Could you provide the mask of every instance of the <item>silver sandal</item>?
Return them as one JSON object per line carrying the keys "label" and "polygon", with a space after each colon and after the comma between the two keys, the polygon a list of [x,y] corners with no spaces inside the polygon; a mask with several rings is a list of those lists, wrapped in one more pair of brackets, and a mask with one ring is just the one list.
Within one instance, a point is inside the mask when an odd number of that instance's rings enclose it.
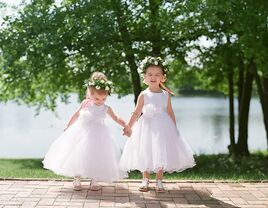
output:
{"label": "silver sandal", "polygon": [[142,183],[140,185],[138,190],[142,192],[147,192],[148,191],[149,181],[147,178],[145,179],[143,179]]}
{"label": "silver sandal", "polygon": [[82,189],[81,180],[80,182],[80,177],[74,177],[73,184],[73,190],[77,191],[81,191]]}
{"label": "silver sandal", "polygon": [[162,183],[162,180],[157,180],[156,183],[156,192],[159,193],[164,193],[166,191]]}
{"label": "silver sandal", "polygon": [[90,185],[90,190],[95,191],[97,191],[101,189],[101,187],[97,185],[97,181],[96,181],[92,179]]}

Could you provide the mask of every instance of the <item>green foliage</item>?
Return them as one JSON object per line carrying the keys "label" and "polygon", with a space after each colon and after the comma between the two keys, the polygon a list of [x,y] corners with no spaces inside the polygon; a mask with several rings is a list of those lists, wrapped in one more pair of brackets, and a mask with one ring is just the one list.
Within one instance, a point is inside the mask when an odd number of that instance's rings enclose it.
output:
{"label": "green foliage", "polygon": [[202,65],[202,79],[209,90],[213,88],[226,94],[228,93],[227,74],[230,69],[234,69],[235,77],[237,77],[239,63],[243,62],[246,64],[252,61],[257,65],[257,69],[265,75],[267,72],[267,62],[263,61],[267,59],[268,44],[267,46],[268,31],[267,28],[268,2],[264,0],[260,1],[257,3],[249,0],[229,1],[219,1],[205,0],[199,7],[195,7],[193,18],[197,18],[196,24],[193,30],[193,33],[202,35],[210,40],[213,44],[213,46],[209,48],[203,47],[197,42],[193,43],[191,49],[199,50],[199,58]]}
{"label": "green foliage", "polygon": [[175,60],[177,61],[173,61],[170,65],[170,70],[167,76],[167,82],[171,87],[173,89],[180,89],[180,91],[191,91],[198,90],[201,85],[202,81],[199,78],[199,70],[194,68],[187,67],[187,65],[182,63],[181,61]]}
{"label": "green foliage", "polygon": [[[77,92],[83,98],[85,89],[81,87],[93,71],[99,70],[104,72],[116,85],[116,93],[125,94],[132,92],[130,73],[133,67],[128,60],[130,52],[134,54],[136,63],[152,53],[159,53],[164,57],[174,58],[185,63],[184,58],[186,50],[186,44],[189,39],[194,40],[198,35],[188,33],[187,20],[190,11],[196,4],[187,7],[176,1],[167,2],[163,1],[125,1],[113,0],[109,1],[101,0],[86,1],[78,0],[62,1],[62,5],[56,5],[53,0],[33,0],[23,8],[15,18],[7,17],[0,32],[0,46],[3,63],[0,82],[3,87],[0,96],[1,101],[13,100],[50,109],[55,109],[56,100],[59,96],[62,101],[67,101],[69,92]],[[185,13],[185,17],[180,14]]]}
{"label": "green foliage", "polygon": [[41,1],[35,0],[31,4],[26,5],[15,20],[10,20],[5,22],[4,28],[1,32],[0,42],[2,53],[4,59],[0,83],[4,88],[0,96],[2,101],[13,100],[51,109],[55,109],[55,103],[57,98],[61,96],[62,101],[66,101],[70,92],[78,92],[82,100],[86,89],[82,87],[85,80],[89,78],[90,74],[94,71],[98,70],[102,71],[115,82],[126,81],[119,85],[117,89],[117,93],[125,93],[129,92],[129,77],[122,55],[123,48],[119,40],[117,28],[112,13],[104,6],[108,7],[105,1],[75,2],[65,1],[62,6],[56,7],[53,1]]}
{"label": "green foliage", "polygon": [[[131,1],[119,0],[94,0],[90,1],[78,0],[63,0],[59,6],[52,0],[34,0],[25,5],[16,17],[6,17],[0,32],[0,77],[0,101],[14,100],[18,102],[54,110],[58,97],[63,101],[67,101],[69,92],[79,93],[80,99],[84,98],[85,90],[82,86],[93,71],[103,71],[116,85],[115,92],[121,95],[132,93],[134,86],[131,78],[137,67],[138,61],[149,55],[159,55],[170,60],[174,63],[167,81],[168,85],[175,89],[182,88],[217,90],[226,94],[228,87],[226,77],[231,66],[235,71],[235,77],[237,77],[237,67],[240,61],[247,63],[252,60],[256,63],[259,73],[263,76],[267,75],[268,44],[267,15],[268,2],[264,0],[254,2],[250,0],[224,1],[216,0],[174,1],[162,1],[154,0],[148,1],[135,0]],[[199,66],[195,67],[187,63],[186,56],[193,50],[198,51]],[[200,46],[200,37],[205,37],[214,43],[211,47]],[[130,54],[134,54],[134,64],[129,62]]]}

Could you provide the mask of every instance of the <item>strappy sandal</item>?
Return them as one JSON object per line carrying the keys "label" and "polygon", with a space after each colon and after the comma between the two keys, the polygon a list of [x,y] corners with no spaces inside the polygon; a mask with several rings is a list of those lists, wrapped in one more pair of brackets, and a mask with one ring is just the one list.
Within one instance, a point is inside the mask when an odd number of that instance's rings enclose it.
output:
{"label": "strappy sandal", "polygon": [[138,190],[142,192],[147,192],[148,191],[149,181],[148,179],[143,179],[142,183],[140,185]]}
{"label": "strappy sandal", "polygon": [[159,193],[165,193],[166,191],[163,185],[161,180],[157,180],[156,185],[156,192]]}
{"label": "strappy sandal", "polygon": [[95,191],[97,191],[101,189],[101,187],[96,184],[98,183],[94,180],[92,180],[90,184],[90,190]]}
{"label": "strappy sandal", "polygon": [[75,177],[73,181],[73,190],[77,191],[81,191],[82,189],[82,187],[81,182],[79,177]]}

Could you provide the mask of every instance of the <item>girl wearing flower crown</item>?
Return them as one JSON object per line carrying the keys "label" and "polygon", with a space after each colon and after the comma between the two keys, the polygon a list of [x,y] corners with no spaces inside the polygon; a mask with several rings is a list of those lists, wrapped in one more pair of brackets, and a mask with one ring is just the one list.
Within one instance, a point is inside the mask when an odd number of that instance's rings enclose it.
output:
{"label": "girl wearing flower crown", "polygon": [[[164,172],[168,172],[170,173],[175,171],[180,172],[187,168],[193,167],[195,163],[192,150],[190,148],[182,138],[176,126],[176,119],[171,104],[171,99],[168,92],[173,93],[163,85],[166,79],[167,69],[166,65],[160,57],[146,57],[141,63],[139,70],[144,76],[144,83],[149,87],[140,93],[135,110],[132,115],[127,125],[124,129],[124,134],[131,137],[127,142],[124,148],[120,163],[121,168],[126,171],[133,170],[138,170],[143,172],[143,180],[139,187],[139,191],[148,191],[149,179],[150,173],[155,172],[156,174],[156,192],[165,192],[162,182]],[[138,119],[137,123],[134,122]]]}
{"label": "girl wearing flower crown", "polygon": [[111,182],[122,178],[126,175],[119,169],[119,160],[116,156],[114,145],[107,127],[104,122],[105,118],[107,114],[116,122],[121,126],[126,127],[125,123],[121,118],[117,116],[109,106],[105,104],[107,96],[111,93],[112,87],[112,82],[108,81],[105,75],[99,72],[94,73],[87,85],[87,98],[81,104],[78,109],[71,118],[64,132],[54,142],[51,146],[43,161],[44,167],[51,170],[57,174],[74,177],[74,190],[81,190],[82,188],[80,178],[81,177],[91,178],[90,190],[98,190],[101,188],[97,185],[97,181]]}

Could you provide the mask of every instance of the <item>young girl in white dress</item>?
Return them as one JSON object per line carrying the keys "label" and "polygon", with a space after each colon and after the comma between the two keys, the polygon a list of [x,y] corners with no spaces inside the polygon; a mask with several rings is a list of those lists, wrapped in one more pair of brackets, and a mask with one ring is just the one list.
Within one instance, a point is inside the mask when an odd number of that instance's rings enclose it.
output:
{"label": "young girl in white dress", "polygon": [[107,114],[116,122],[120,125],[124,127],[126,126],[124,121],[114,113],[110,106],[105,104],[106,99],[112,88],[112,83],[108,81],[105,75],[99,72],[95,72],[92,76],[87,86],[87,98],[81,104],[78,109],[73,115],[70,120],[65,131],[61,134],[59,138],[54,141],[46,155],[43,161],[44,167],[51,170],[57,174],[67,176],[74,177],[74,190],[81,190],[82,188],[80,178],[81,177],[91,178],[90,190],[98,190],[101,188],[97,185],[97,181],[111,182],[122,178],[126,176],[119,168],[119,159],[117,156],[114,145],[107,127],[104,121]]}
{"label": "young girl in white dress", "polygon": [[[166,79],[167,68],[160,57],[146,57],[141,63],[139,70],[144,74],[144,83],[149,86],[146,90],[142,91],[138,98],[135,110],[130,119],[127,126],[124,130],[124,134],[132,137],[126,142],[120,163],[121,168],[125,171],[136,170],[143,172],[143,180],[139,187],[139,191],[148,191],[149,179],[149,174],[153,172],[156,173],[156,192],[165,192],[165,189],[162,183],[163,176],[163,172],[180,172],[187,168],[193,167],[195,163],[192,150],[191,149],[182,138],[176,126],[176,121],[171,104],[171,99],[168,92],[173,93],[162,84]],[[134,125],[134,124],[138,118],[138,122]]]}

